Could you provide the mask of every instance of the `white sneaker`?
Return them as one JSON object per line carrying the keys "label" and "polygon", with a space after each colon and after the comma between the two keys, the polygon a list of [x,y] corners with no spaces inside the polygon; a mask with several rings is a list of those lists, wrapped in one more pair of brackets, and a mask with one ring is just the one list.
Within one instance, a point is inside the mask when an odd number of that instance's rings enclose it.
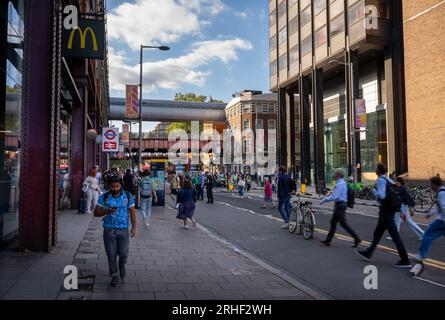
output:
{"label": "white sneaker", "polygon": [[145,226],[148,227],[150,226],[149,222],[145,222]]}
{"label": "white sneaker", "polygon": [[185,225],[183,228],[187,230],[188,229],[189,229],[188,225]]}
{"label": "white sneaker", "polygon": [[389,236],[385,238],[387,241],[392,241],[393,240],[392,237]]}
{"label": "white sneaker", "polygon": [[286,229],[289,228],[289,224],[287,223],[283,224],[281,227],[282,229]]}

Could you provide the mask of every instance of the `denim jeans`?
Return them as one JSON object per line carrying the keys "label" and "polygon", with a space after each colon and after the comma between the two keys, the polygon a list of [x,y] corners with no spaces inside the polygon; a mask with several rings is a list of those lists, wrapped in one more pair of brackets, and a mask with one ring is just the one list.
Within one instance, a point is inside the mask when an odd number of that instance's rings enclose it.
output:
{"label": "denim jeans", "polygon": [[445,222],[441,220],[437,220],[432,223],[424,234],[420,249],[420,256],[425,259],[426,258],[431,245],[433,241],[442,236],[445,236]]}
{"label": "denim jeans", "polygon": [[152,207],[153,197],[147,198],[142,198],[141,196],[140,213],[142,218],[145,222],[149,222],[151,217],[152,211]]}
{"label": "denim jeans", "polygon": [[244,193],[244,188],[240,186],[238,188],[238,193],[240,197],[243,197]]}
{"label": "denim jeans", "polygon": [[[118,229],[104,228],[104,232],[103,234],[105,249],[107,254],[109,267],[109,272],[112,277],[118,275],[118,266],[124,266],[127,262],[128,257],[129,253],[129,233],[128,229]],[[117,257],[119,256],[119,262]]]}
{"label": "denim jeans", "polygon": [[290,206],[290,195],[287,196],[279,198],[278,209],[282,218],[286,224],[287,223],[289,222],[291,204]]}

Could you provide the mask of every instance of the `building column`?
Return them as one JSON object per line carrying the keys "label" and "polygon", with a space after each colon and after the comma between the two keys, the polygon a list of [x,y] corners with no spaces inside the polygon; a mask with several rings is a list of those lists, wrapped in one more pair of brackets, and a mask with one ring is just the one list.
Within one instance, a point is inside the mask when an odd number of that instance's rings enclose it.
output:
{"label": "building column", "polygon": [[[58,189],[57,174],[59,147],[58,143],[60,104],[59,92],[60,82],[60,31],[58,27],[59,23],[56,12],[56,1],[50,0],[26,1],[24,10],[25,32],[24,53],[22,121],[20,184],[19,248],[23,250],[38,251],[49,251],[56,241],[56,228]],[[36,202],[36,194],[41,195]]]}
{"label": "building column", "polygon": [[277,143],[278,151],[278,166],[286,166],[287,164],[287,120],[286,109],[286,92],[283,88],[279,88],[278,93],[278,139]]}
{"label": "building column", "polygon": [[[355,52],[351,52],[352,72],[352,94],[354,98],[352,109],[355,110],[356,106],[355,105],[355,99],[360,99],[359,76],[359,62],[357,54]],[[356,120],[353,115],[353,122],[352,127],[355,131],[355,163],[352,165],[357,167],[357,181],[360,182],[362,181],[362,177],[361,172],[362,172],[361,165],[361,152],[360,133],[360,129],[356,129]]]}
{"label": "building column", "polygon": [[314,126],[314,130],[315,138],[314,136],[315,177],[315,185],[317,186],[326,187],[325,162],[325,153],[324,140],[325,136],[324,129],[324,115],[323,92],[323,73],[322,69],[314,69],[313,72],[312,82],[313,102]]}
{"label": "building column", "polygon": [[408,159],[406,113],[405,96],[405,79],[403,47],[403,24],[402,3],[398,1],[393,1],[390,3],[391,9],[391,23],[392,41],[390,46],[385,49],[385,60],[384,64],[387,98],[387,127],[388,149],[388,166],[389,172],[395,171],[398,175],[403,174],[408,172]]}
{"label": "building column", "polygon": [[288,138],[290,146],[289,149],[288,162],[293,174],[295,178],[296,174],[296,151],[295,144],[296,138],[295,129],[296,131],[295,124],[295,110],[296,112],[295,103],[295,93],[292,91],[288,93],[289,117],[289,122],[288,120],[289,126],[289,133]]}
{"label": "building column", "polygon": [[310,114],[309,91],[309,83],[308,78],[304,76],[305,77],[300,77],[299,83],[300,87],[300,110],[301,150],[301,179],[302,183],[311,184],[311,173],[310,150]]}
{"label": "building column", "polygon": [[86,103],[87,95],[85,86],[81,86],[77,88],[83,100],[81,105],[74,105],[72,113],[72,134],[71,141],[72,145],[71,152],[71,160],[72,164],[71,173],[71,209],[78,209],[79,200],[81,199],[81,190],[83,181],[86,175],[86,141],[85,134],[87,126],[86,121]]}

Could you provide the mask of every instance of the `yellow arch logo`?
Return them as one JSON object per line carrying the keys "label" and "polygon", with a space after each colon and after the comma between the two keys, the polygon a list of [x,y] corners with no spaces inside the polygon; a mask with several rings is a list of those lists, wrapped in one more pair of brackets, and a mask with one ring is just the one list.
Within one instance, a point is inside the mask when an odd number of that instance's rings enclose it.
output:
{"label": "yellow arch logo", "polygon": [[68,49],[72,49],[74,36],[75,32],[78,31],[80,36],[80,47],[81,49],[85,49],[86,45],[86,36],[88,31],[91,35],[91,36],[93,43],[93,51],[98,51],[98,48],[96,36],[93,29],[91,27],[87,27],[84,31],[79,27],[77,28],[72,29],[69,39],[68,44]]}

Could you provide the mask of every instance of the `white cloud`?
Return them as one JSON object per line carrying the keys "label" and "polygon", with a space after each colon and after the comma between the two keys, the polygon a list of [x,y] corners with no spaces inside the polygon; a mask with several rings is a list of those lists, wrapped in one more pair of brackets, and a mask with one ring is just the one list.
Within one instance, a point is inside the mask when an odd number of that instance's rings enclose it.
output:
{"label": "white cloud", "polygon": [[109,36],[111,40],[119,40],[129,45],[129,47],[135,50],[139,48],[140,44],[170,44],[181,40],[181,38],[187,35],[199,35],[203,27],[207,26],[210,22],[200,18],[200,16],[208,17],[217,15],[224,11],[231,10],[220,0],[136,0],[134,3],[126,2],[113,9],[108,15],[108,20]]}
{"label": "white cloud", "polygon": [[239,11],[227,5],[220,0],[136,0],[133,2],[125,2],[112,10],[108,15],[108,30],[110,40],[116,40],[125,43],[134,50],[137,50],[141,44],[152,45],[170,44],[179,41],[185,36],[190,35],[194,35],[198,36],[202,34],[202,30],[212,23],[207,19],[225,12],[241,18],[253,17],[253,13],[249,10],[243,11]]}
{"label": "white cloud", "polygon": [[[213,62],[219,61],[226,64],[230,62],[238,59],[238,51],[243,50],[252,50],[253,46],[250,42],[239,38],[234,38],[236,39],[204,41],[194,43],[190,51],[185,55],[178,57],[155,62],[145,62],[143,66],[144,91],[152,91],[158,88],[165,89],[178,89],[184,84],[189,84],[199,86],[203,86],[212,72],[202,69]],[[111,89],[123,91],[125,84],[139,84],[139,65],[131,66],[126,64],[124,52],[116,52],[110,47],[110,82]]]}

